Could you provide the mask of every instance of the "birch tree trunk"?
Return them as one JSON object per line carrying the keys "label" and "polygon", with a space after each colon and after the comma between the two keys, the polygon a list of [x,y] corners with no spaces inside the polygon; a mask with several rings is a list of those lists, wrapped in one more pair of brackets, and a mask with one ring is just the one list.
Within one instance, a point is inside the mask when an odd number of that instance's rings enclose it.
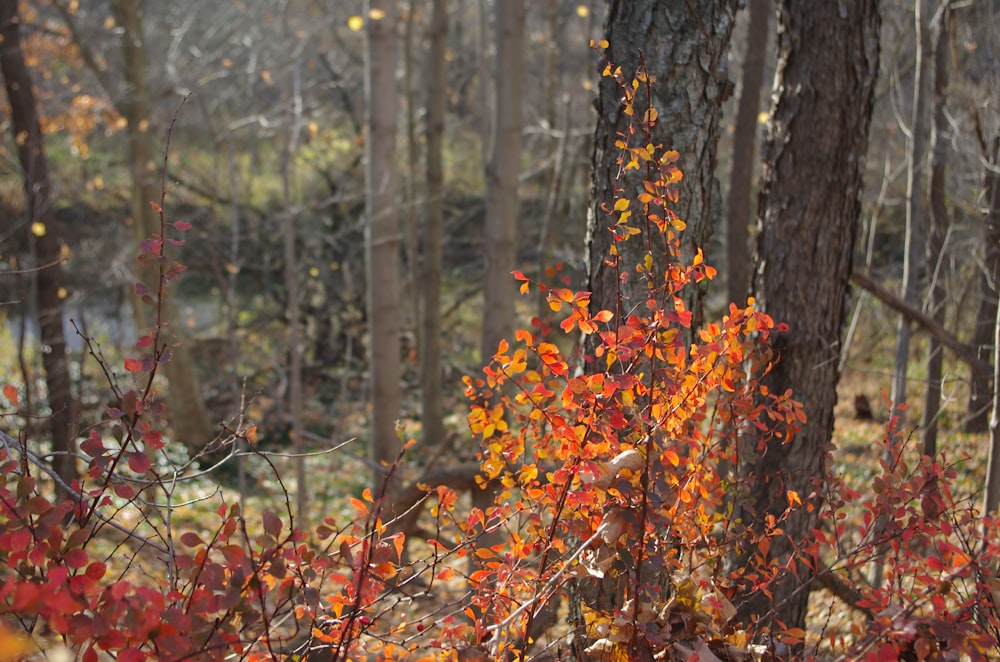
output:
{"label": "birch tree trunk", "polygon": [[[914,19],[917,38],[913,87],[913,104],[906,157],[907,162],[906,223],[902,290],[900,299],[912,306],[918,303],[922,248],[926,241],[926,221],[924,217],[921,179],[925,156],[928,130],[927,106],[929,73],[929,25],[931,0],[914,0]],[[908,320],[902,315],[899,319],[894,371],[891,394],[892,406],[891,416],[902,418],[902,407],[907,402],[907,379],[910,339],[913,331]]]}

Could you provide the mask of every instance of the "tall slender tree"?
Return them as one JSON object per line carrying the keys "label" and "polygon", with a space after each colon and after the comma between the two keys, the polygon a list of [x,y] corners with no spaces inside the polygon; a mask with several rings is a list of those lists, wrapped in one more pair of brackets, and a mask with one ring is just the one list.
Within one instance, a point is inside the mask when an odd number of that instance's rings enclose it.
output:
{"label": "tall slender tree", "polygon": [[[929,218],[925,267],[929,277],[927,308],[934,319],[943,326],[945,315],[946,292],[940,267],[949,224],[949,216],[946,204],[945,180],[948,143],[948,122],[946,111],[948,76],[948,40],[950,21],[947,8],[950,0],[946,0],[930,20],[930,56],[933,60],[932,117],[929,152],[928,206]],[[927,369],[926,386],[921,424],[921,437],[924,455],[934,456],[937,448],[938,416],[942,390],[943,362],[943,346],[932,334],[928,339],[926,363]]]}
{"label": "tall slender tree", "polygon": [[[148,59],[143,17],[145,0],[110,0],[112,14],[120,29],[124,69],[125,94],[118,106],[127,123],[128,164],[131,181],[131,221],[137,243],[160,231],[158,214],[151,204],[161,197],[149,92],[147,64]],[[212,440],[214,432],[194,370],[194,363],[180,327],[180,315],[171,298],[167,297],[162,302],[160,319],[149,319],[142,302],[136,297],[132,305],[137,328],[142,329],[154,323],[170,323],[166,336],[171,344],[172,358],[162,366],[168,382],[168,395],[172,417],[171,424],[175,435],[180,442],[196,453]],[[158,289],[158,276],[154,268],[141,268],[138,278],[154,291]]]}
{"label": "tall slender tree", "polygon": [[400,233],[397,204],[396,127],[396,3],[392,0],[368,0],[366,6],[367,40],[365,82],[366,116],[366,206],[365,245],[367,288],[367,316],[370,336],[369,353],[371,435],[370,453],[373,464],[372,491],[377,495],[386,483],[385,468],[399,456],[400,444],[395,427],[401,404],[399,253]]}
{"label": "tall slender tree", "polygon": [[[927,108],[930,70],[929,25],[931,11],[931,0],[914,0],[914,21],[917,38],[916,44],[913,89],[913,103],[906,154],[907,164],[906,217],[903,276],[901,299],[911,306],[917,305],[920,294],[920,284],[923,267],[922,255],[927,236],[927,224],[925,215],[924,190],[921,185],[928,137],[928,119]],[[894,416],[902,415],[907,398],[907,378],[910,342],[912,331],[909,319],[901,315],[899,320],[891,396]]]}
{"label": "tall slender tree", "polygon": [[421,307],[420,360],[423,441],[428,444],[441,444],[444,439],[443,408],[442,404],[441,327],[440,299],[444,210],[443,140],[445,125],[447,74],[446,52],[448,29],[448,0],[433,0],[430,33],[429,69],[427,97],[426,188],[424,239],[421,287],[423,302]]}
{"label": "tall slender tree", "polygon": [[[515,268],[519,204],[518,183],[522,145],[525,0],[505,0],[495,4],[496,56],[494,70],[494,105],[491,123],[491,138],[486,166],[486,217],[485,226],[483,322],[481,337],[481,359],[487,363],[496,351],[500,341],[512,337],[514,329],[514,299],[516,287],[510,273]],[[474,493],[473,504],[486,509],[493,504],[493,490],[487,489]]]}
{"label": "tall slender tree", "polygon": [[753,216],[751,194],[757,150],[758,120],[766,57],[769,40],[769,19],[771,12],[769,0],[749,0],[746,6],[747,18],[747,35],[744,49],[740,92],[738,98],[732,145],[731,169],[726,200],[726,265],[727,299],[740,305],[744,304],[750,283],[750,267],[749,226]]}
{"label": "tall slender tree", "polygon": [[26,198],[28,222],[22,225],[22,231],[15,232],[13,219],[8,218],[3,224],[9,235],[22,236],[34,241],[38,263],[37,280],[37,309],[41,343],[49,349],[41,353],[51,417],[53,466],[58,476],[68,485],[77,477],[74,455],[73,402],[63,323],[63,286],[64,278],[54,210],[52,204],[50,175],[31,77],[21,46],[20,19],[17,0],[0,0],[0,65],[11,112],[10,124],[17,150]]}
{"label": "tall slender tree", "polygon": [[808,421],[790,444],[775,438],[760,446],[751,436],[740,446],[740,462],[750,487],[740,502],[743,521],[758,534],[765,534],[769,517],[781,517],[789,506],[788,491],[795,491],[806,506],[794,510],[781,526],[782,532],[771,540],[768,562],[784,572],[766,594],[755,590],[738,605],[743,623],[782,621],[787,627],[804,627],[812,568],[801,560],[786,568],[794,551],[807,549],[822,496],[821,478],[830,448],[839,375],[838,357],[857,223],[861,208],[860,197],[878,62],[880,17],[877,0],[847,0],[836,3],[807,3],[783,0],[778,5],[778,61],[767,138],[763,151],[764,172],[758,212],[754,291],[759,308],[779,322],[790,323],[790,331],[775,342],[780,357],[763,381],[771,393],[782,394],[789,388],[804,405]]}

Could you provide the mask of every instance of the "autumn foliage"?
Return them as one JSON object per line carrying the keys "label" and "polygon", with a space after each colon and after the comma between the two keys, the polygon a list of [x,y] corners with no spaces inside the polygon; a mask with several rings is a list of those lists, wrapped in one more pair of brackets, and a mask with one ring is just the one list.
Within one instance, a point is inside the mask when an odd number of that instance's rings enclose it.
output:
{"label": "autumn foliage", "polygon": [[[796,551],[815,572],[812,588],[829,587],[857,617],[848,629],[757,628],[758,618],[736,619],[738,605],[788,571],[769,557],[770,540],[782,531],[781,517],[754,528],[741,519],[748,478],[741,470],[741,448],[762,449],[773,438],[792,444],[804,411],[791,393],[769,393],[760,380],[779,357],[768,342],[787,328],[755,309],[753,299],[696,330],[693,343],[685,340],[693,322],[681,293],[716,275],[699,252],[686,262],[678,242],[686,225],[670,209],[681,176],[676,153],[647,139],[657,111],[635,102],[656,82],[639,71],[634,80],[609,64],[604,74],[616,78],[634,127],[619,139],[621,172],[642,174],[641,188],[623,187],[605,217],[616,246],[605,259],[621,284],[641,282],[639,301],[621,293],[613,309],[595,309],[589,292],[534,282],[515,271],[523,294],[540,287],[558,321],[553,329],[540,322],[501,343],[482,375],[465,378],[469,428],[481,445],[481,482],[500,486],[494,508],[470,510],[462,496],[445,485],[428,485],[420,539],[407,541],[391,519],[390,495],[366,492],[352,501],[354,515],[343,521],[328,517],[314,532],[295,529],[291,507],[253,517],[220,497],[211,520],[186,533],[174,523],[175,487],[193,469],[165,470],[165,409],[157,393],[157,371],[170,355],[166,321],[158,316],[120,368],[106,364],[96,343],[89,348],[104,369],[116,400],[78,445],[87,465],[68,501],[52,502],[52,473],[29,439],[2,438],[0,481],[0,612],[0,659],[62,646],[81,660],[208,659],[463,659],[732,660],[813,657],[852,659],[950,659],[958,651],[978,660],[998,651],[996,524],[952,492],[957,470],[945,459],[908,462],[904,440],[891,424],[883,441],[888,452],[869,495],[850,489],[834,474],[817,481],[814,494],[787,493],[787,509],[822,508],[821,525]],[[189,225],[167,219],[160,200],[161,231],[142,244],[140,260],[157,268],[159,282],[136,285],[136,292],[155,312],[183,268],[170,257]],[[229,429],[221,445],[241,444],[255,453],[253,424],[241,423]],[[625,263],[616,247],[640,241],[648,248],[639,264]],[[885,564],[881,582],[873,586],[862,579],[877,562]],[[477,543],[486,531],[502,533],[497,546]],[[8,385],[3,395],[16,401],[17,390]]]}

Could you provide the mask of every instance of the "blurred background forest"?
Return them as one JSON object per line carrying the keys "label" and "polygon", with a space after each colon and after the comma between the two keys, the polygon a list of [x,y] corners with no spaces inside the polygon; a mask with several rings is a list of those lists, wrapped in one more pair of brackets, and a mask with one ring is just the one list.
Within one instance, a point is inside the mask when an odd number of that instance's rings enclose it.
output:
{"label": "blurred background forest", "polygon": [[[26,424],[33,439],[45,428],[48,411],[42,358],[53,353],[39,339],[39,290],[49,286],[39,269],[57,259],[63,266],[57,290],[65,338],[73,421],[95,421],[116,404],[83,337],[98,341],[111,366],[120,366],[149,320],[133,306],[138,238],[148,235],[150,200],[158,200],[167,128],[173,122],[165,217],[193,225],[176,257],[188,269],[171,291],[170,332],[184,335],[169,378],[175,435],[195,454],[223,430],[256,423],[261,447],[320,450],[354,437],[359,441],[337,455],[338,475],[310,487],[316,497],[363,487],[371,417],[365,273],[365,37],[362,1],[224,0],[218,2],[131,2],[127,0],[25,0],[19,4],[24,57],[32,74],[51,176],[51,219],[44,223],[29,211],[5,99],[0,147],[0,368],[6,381],[23,383],[19,416],[3,416],[0,426],[16,438]],[[846,421],[888,415],[879,393],[891,391],[898,313],[866,291],[901,292],[906,228],[907,136],[929,130],[931,106],[940,103],[945,129],[940,149],[948,165],[941,183],[947,221],[934,237],[941,252],[920,272],[923,285],[909,301],[984,362],[990,362],[995,319],[1000,222],[997,201],[1000,3],[993,0],[950,2],[946,38],[936,47],[952,71],[940,100],[927,101],[927,123],[914,128],[915,3],[907,0],[882,1],[881,59],[865,178],[864,210],[855,250],[855,284],[848,333],[840,350],[842,377],[838,445],[857,451],[869,443],[871,429],[843,437]],[[433,21],[430,1],[399,0],[395,161],[398,174],[402,399],[399,416],[407,436],[421,436],[420,306],[427,300],[421,261],[427,253],[429,109],[435,100],[444,102],[440,376],[444,437],[435,453],[472,460],[461,376],[479,373],[483,321],[484,262],[493,245],[484,237],[486,174],[496,102],[493,72],[507,69],[494,44],[495,1],[455,0],[447,5],[444,90],[431,86]],[[517,270],[585,287],[584,250],[590,196],[594,101],[602,64],[588,41],[601,39],[606,3],[542,0],[527,3],[521,68],[523,122],[513,129],[524,139],[518,172]],[[774,20],[770,3],[751,0],[738,13],[728,54],[732,93],[724,107],[717,168],[724,203],[706,246],[707,261],[720,270],[708,291],[706,318],[714,318],[745,293],[759,159],[752,158],[767,125],[767,107],[775,58]],[[933,413],[950,433],[986,431],[993,386],[975,378],[966,363],[946,357],[940,409]],[[517,327],[528,325],[547,309],[529,297],[518,300]],[[912,403],[928,381],[923,361],[913,360],[908,376]],[[927,335],[917,332],[910,354],[924,356]],[[916,239],[922,261],[928,233]],[[738,125],[738,109],[752,121]],[[353,456],[359,470],[343,470]]]}

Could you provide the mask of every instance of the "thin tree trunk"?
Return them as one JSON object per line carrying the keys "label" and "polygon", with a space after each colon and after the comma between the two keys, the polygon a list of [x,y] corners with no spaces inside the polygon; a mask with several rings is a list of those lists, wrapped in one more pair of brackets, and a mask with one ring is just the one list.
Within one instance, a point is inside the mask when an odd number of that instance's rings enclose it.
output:
{"label": "thin tree trunk", "polygon": [[[993,321],[997,315],[998,295],[1000,291],[1000,175],[997,171],[1000,160],[1000,137],[996,137],[989,153],[982,155],[989,166],[984,171],[982,206],[984,210],[985,250],[983,269],[979,284],[979,302],[972,344],[981,360],[988,362],[993,351]],[[993,388],[989,376],[972,374],[970,378],[970,393],[967,418],[963,427],[966,432],[984,432],[987,428]]]}
{"label": "thin tree trunk", "polygon": [[[49,349],[41,353],[45,377],[48,403],[51,410],[50,424],[52,438],[53,470],[68,487],[77,476],[76,463],[74,456],[74,411],[63,321],[64,278],[51,195],[51,182],[31,76],[23,56],[17,0],[0,0],[0,62],[11,113],[11,128],[21,169],[27,204],[28,229],[34,237],[39,265],[37,276],[37,311],[41,344]],[[65,491],[60,489],[58,493],[65,497]]]}
{"label": "thin tree trunk", "polygon": [[404,72],[406,132],[406,151],[405,186],[404,196],[406,207],[404,219],[405,226],[406,290],[409,306],[409,317],[407,327],[412,328],[415,339],[418,359],[422,352],[423,345],[421,315],[422,288],[427,285],[420,282],[421,269],[419,259],[418,224],[416,185],[419,162],[416,115],[417,111],[417,97],[416,88],[417,68],[414,55],[414,35],[416,28],[417,7],[425,4],[416,0],[410,0],[406,12],[404,27]]}
{"label": "thin tree trunk", "polygon": [[[522,111],[524,68],[524,32],[525,10],[524,0],[505,0],[495,4],[496,55],[494,107],[491,142],[486,168],[486,213],[484,247],[483,322],[481,338],[481,360],[487,364],[496,351],[500,340],[513,337],[515,283],[509,273],[515,268],[519,203],[518,188],[522,142]],[[486,510],[494,504],[495,489],[488,487],[473,493],[473,506]],[[497,535],[483,537],[479,542],[487,546],[499,542]]]}
{"label": "thin tree trunk", "polygon": [[746,45],[743,62],[741,90],[737,105],[732,148],[732,166],[726,203],[726,246],[727,298],[741,306],[745,303],[750,280],[750,268],[749,227],[752,215],[751,198],[757,141],[760,100],[769,35],[769,19],[771,4],[770,0],[749,0],[747,4],[748,22]]}
{"label": "thin tree trunk", "polygon": [[[929,26],[931,0],[914,0],[914,19],[917,38],[913,87],[913,104],[907,154],[906,225],[901,299],[912,306],[920,299],[921,253],[926,240],[926,224],[923,208],[923,189],[921,185],[922,170],[924,166],[928,129],[927,105],[929,76]],[[901,316],[899,320],[891,394],[892,406],[891,416],[902,419],[903,408],[907,399],[907,378],[910,342],[912,331],[909,320]]]}
{"label": "thin tree trunk", "polygon": [[[288,408],[291,436],[295,453],[297,526],[308,531],[308,517],[309,493],[305,467],[303,427],[302,356],[301,321],[298,279],[298,263],[296,251],[296,213],[292,196],[292,185],[295,156],[298,148],[302,121],[303,101],[301,91],[301,48],[296,46],[297,52],[293,56],[290,95],[293,109],[292,120],[282,152],[281,171],[283,202],[283,253],[286,305],[289,370]],[[291,39],[290,31],[286,30],[285,39]]]}
{"label": "thin tree trunk", "polygon": [[[929,229],[926,250],[926,269],[930,277],[928,307],[931,317],[940,324],[944,325],[946,293],[939,266],[944,248],[949,222],[945,199],[945,185],[947,146],[946,133],[948,126],[945,110],[948,80],[948,28],[950,21],[946,9],[942,9],[942,14],[933,17],[931,51],[934,63],[932,123],[930,140],[929,217]],[[943,360],[943,349],[939,341],[932,337],[928,338],[927,368],[927,383],[921,427],[923,454],[933,457],[936,453],[938,428],[937,419],[942,390]]]}
{"label": "thin tree trunk", "polygon": [[[152,234],[161,232],[159,216],[150,203],[160,199],[161,193],[156,175],[158,168],[155,157],[147,78],[147,55],[142,20],[143,0],[112,0],[111,7],[114,17],[121,29],[125,80],[127,88],[125,99],[121,103],[127,123],[131,185],[131,212],[132,224],[137,244]],[[133,298],[133,312],[137,328],[141,331],[152,324],[170,323],[166,335],[172,351],[172,358],[162,366],[168,382],[168,399],[172,415],[171,424],[176,439],[193,452],[200,452],[215,435],[194,369],[194,363],[183,337],[180,314],[168,295],[161,305],[161,319],[148,320],[143,302]],[[160,286],[155,269],[140,269],[140,280],[155,292]]]}
{"label": "thin tree trunk", "polygon": [[398,457],[401,445],[395,428],[401,405],[399,253],[400,233],[397,203],[396,140],[396,21],[394,0],[369,0],[366,4],[367,30],[367,61],[365,81],[367,130],[366,149],[366,213],[365,240],[367,287],[367,316],[369,327],[369,357],[371,420],[370,456],[377,468],[373,469],[372,490],[376,496],[385,488],[391,495],[391,486],[387,484],[387,469]]}
{"label": "thin tree trunk", "polygon": [[[775,336],[774,345],[779,357],[763,381],[771,393],[784,393],[789,388],[804,406],[807,420],[793,440],[769,439],[761,452],[752,436],[741,443],[740,460],[748,489],[738,502],[743,521],[758,535],[766,535],[769,517],[781,519],[788,508],[788,491],[795,491],[807,507],[794,508],[780,524],[781,533],[771,537],[768,562],[770,568],[789,568],[768,585],[768,593],[754,583],[738,606],[740,622],[766,632],[778,620],[789,628],[804,627],[812,569],[807,559],[791,561],[809,547],[822,499],[824,464],[830,448],[836,399],[839,344],[847,311],[847,291],[858,219],[861,211],[860,195],[878,64],[880,18],[877,0],[847,0],[836,3],[809,3],[781,0],[778,11],[778,59],[767,141],[763,149],[764,173],[758,211],[754,293],[760,310],[791,326],[789,334]],[[756,549],[742,558],[744,570],[754,573]]]}
{"label": "thin tree trunk", "polygon": [[441,326],[440,298],[444,217],[443,137],[445,128],[447,72],[446,52],[448,31],[448,0],[433,0],[429,40],[430,45],[427,99],[426,209],[421,287],[423,298],[421,328],[420,362],[423,440],[426,447],[441,444],[445,436],[442,405]]}
{"label": "thin tree trunk", "polygon": [[[984,497],[983,514],[995,516],[1000,505],[1000,388],[994,388],[992,411],[989,428],[990,436],[990,449],[989,453]],[[1000,302],[998,302],[994,331],[994,342],[996,347],[1000,347]],[[994,366],[993,385],[1000,385],[1000,360],[996,360]]]}

